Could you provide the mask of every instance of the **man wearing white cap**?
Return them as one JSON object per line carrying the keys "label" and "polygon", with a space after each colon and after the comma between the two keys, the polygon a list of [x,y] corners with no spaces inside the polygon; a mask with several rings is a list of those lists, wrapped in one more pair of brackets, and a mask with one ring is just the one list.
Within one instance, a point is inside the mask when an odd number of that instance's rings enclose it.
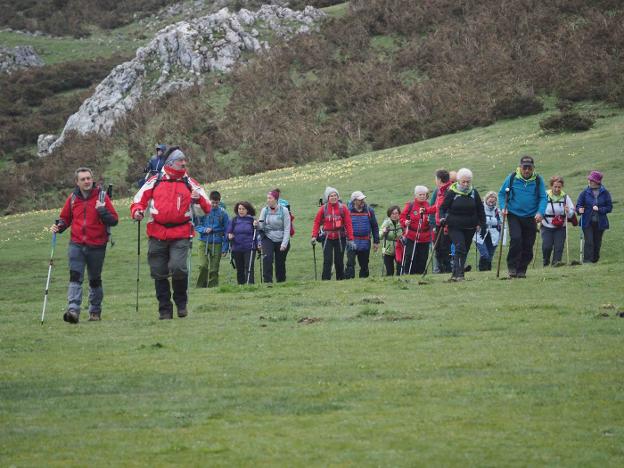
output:
{"label": "man wearing white cap", "polygon": [[356,258],[360,267],[359,278],[365,278],[369,276],[369,261],[371,245],[371,232],[373,237],[373,249],[377,252],[379,245],[379,229],[375,214],[373,209],[367,205],[365,201],[366,197],[362,191],[356,191],[351,194],[351,200],[349,204],[349,208],[353,229],[355,248],[347,250],[347,263],[345,271],[345,279],[350,279],[355,277],[355,266]]}

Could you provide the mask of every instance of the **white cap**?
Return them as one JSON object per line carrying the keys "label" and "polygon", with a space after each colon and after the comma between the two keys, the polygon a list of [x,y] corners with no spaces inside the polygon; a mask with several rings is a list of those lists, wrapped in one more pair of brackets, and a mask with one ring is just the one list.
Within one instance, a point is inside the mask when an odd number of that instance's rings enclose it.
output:
{"label": "white cap", "polygon": [[358,200],[364,200],[366,197],[363,192],[359,191],[356,191],[351,194],[351,201]]}

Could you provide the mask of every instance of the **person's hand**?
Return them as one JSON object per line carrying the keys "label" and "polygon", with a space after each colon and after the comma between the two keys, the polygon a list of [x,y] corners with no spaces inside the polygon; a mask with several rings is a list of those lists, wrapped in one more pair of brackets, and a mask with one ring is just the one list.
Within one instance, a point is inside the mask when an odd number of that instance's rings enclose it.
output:
{"label": "person's hand", "polygon": [[505,216],[509,215],[508,214],[508,210],[509,209],[505,208],[501,210],[501,213]]}
{"label": "person's hand", "polygon": [[542,219],[543,221],[543,216],[539,213],[538,212],[535,216],[535,219],[536,223],[541,223]]}
{"label": "person's hand", "polygon": [[133,216],[134,219],[138,221],[142,220],[144,217],[144,211],[142,210],[136,210]]}
{"label": "person's hand", "polygon": [[199,200],[200,196],[199,188],[197,188],[193,190],[191,194],[191,198],[194,202],[195,201]]}
{"label": "person's hand", "polygon": [[475,228],[477,233],[480,233],[481,229],[480,225],[477,225]]}
{"label": "person's hand", "polygon": [[281,245],[280,247],[280,251],[282,252],[286,251],[287,247],[288,246],[285,246]]}
{"label": "person's hand", "polygon": [[579,207],[578,210],[579,214],[584,214],[585,209],[583,208],[585,207]]}
{"label": "person's hand", "polygon": [[439,220],[440,226],[445,225],[446,223],[446,218],[440,218]]}
{"label": "person's hand", "polygon": [[96,209],[101,208],[106,206],[105,202],[102,202],[98,199],[95,204],[95,207]]}
{"label": "person's hand", "polygon": [[310,244],[313,246],[315,246],[317,242],[316,238],[314,237],[313,236],[310,240]]}
{"label": "person's hand", "polygon": [[406,219],[405,224],[406,227],[410,225],[411,219],[407,218],[409,219]]}
{"label": "person's hand", "polygon": [[254,220],[253,222],[253,226],[256,227],[257,227],[259,223],[258,220]]}
{"label": "person's hand", "polygon": [[55,222],[50,228],[51,232],[56,233],[58,233],[60,231],[59,227]]}
{"label": "person's hand", "polygon": [[234,238],[234,234],[233,233],[229,233],[228,235],[228,239],[231,240],[235,239]]}
{"label": "person's hand", "polygon": [[209,227],[205,227],[207,228],[204,228],[203,232],[207,234],[211,233],[213,230],[213,229]]}
{"label": "person's hand", "polygon": [[424,207],[422,207],[419,209],[419,213],[422,215],[425,214],[426,211]]}
{"label": "person's hand", "polygon": [[383,235],[387,235],[389,231],[389,229],[387,226],[383,228]]}
{"label": "person's hand", "polygon": [[376,253],[377,252],[379,248],[379,244],[373,244],[373,249]]}
{"label": "person's hand", "polygon": [[594,205],[592,209],[594,210],[592,211],[597,211],[595,212],[599,211],[599,209],[597,205]]}
{"label": "person's hand", "polygon": [[354,252],[357,250],[357,246],[355,242],[355,241],[352,240],[347,242],[347,248],[352,251]]}

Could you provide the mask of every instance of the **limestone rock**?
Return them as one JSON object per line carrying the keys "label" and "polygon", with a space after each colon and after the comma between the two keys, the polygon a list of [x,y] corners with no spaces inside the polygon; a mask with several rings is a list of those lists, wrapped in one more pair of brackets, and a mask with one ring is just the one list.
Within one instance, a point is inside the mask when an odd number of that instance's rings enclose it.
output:
{"label": "limestone rock", "polygon": [[42,134],[38,136],[37,146],[38,150],[37,154],[40,158],[49,154],[49,148],[52,143],[58,139],[58,135],[48,134]]}
{"label": "limestone rock", "polygon": [[39,67],[44,65],[42,60],[35,51],[32,46],[17,46],[13,48],[0,47],[0,73],[10,73],[16,70],[31,67]]}

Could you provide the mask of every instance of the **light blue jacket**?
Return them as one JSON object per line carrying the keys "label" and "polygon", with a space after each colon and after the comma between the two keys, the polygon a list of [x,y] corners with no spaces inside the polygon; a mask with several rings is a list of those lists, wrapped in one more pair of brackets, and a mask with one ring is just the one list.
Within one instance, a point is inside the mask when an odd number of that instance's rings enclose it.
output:
{"label": "light blue jacket", "polygon": [[[222,244],[222,252],[229,252],[229,243],[225,233],[229,220],[228,215],[224,208],[220,206],[212,209],[207,215],[200,217],[194,229],[200,234],[200,240],[209,243]],[[207,227],[212,229],[211,233],[206,233]]]}
{"label": "light blue jacket", "polygon": [[[513,214],[520,217],[532,217],[539,213],[544,216],[547,204],[547,198],[543,178],[538,175],[528,181],[517,175],[514,176],[509,196],[508,211]],[[510,179],[515,172],[507,176],[501,187],[499,194],[499,203],[501,209],[505,209],[506,188],[509,187]]]}

